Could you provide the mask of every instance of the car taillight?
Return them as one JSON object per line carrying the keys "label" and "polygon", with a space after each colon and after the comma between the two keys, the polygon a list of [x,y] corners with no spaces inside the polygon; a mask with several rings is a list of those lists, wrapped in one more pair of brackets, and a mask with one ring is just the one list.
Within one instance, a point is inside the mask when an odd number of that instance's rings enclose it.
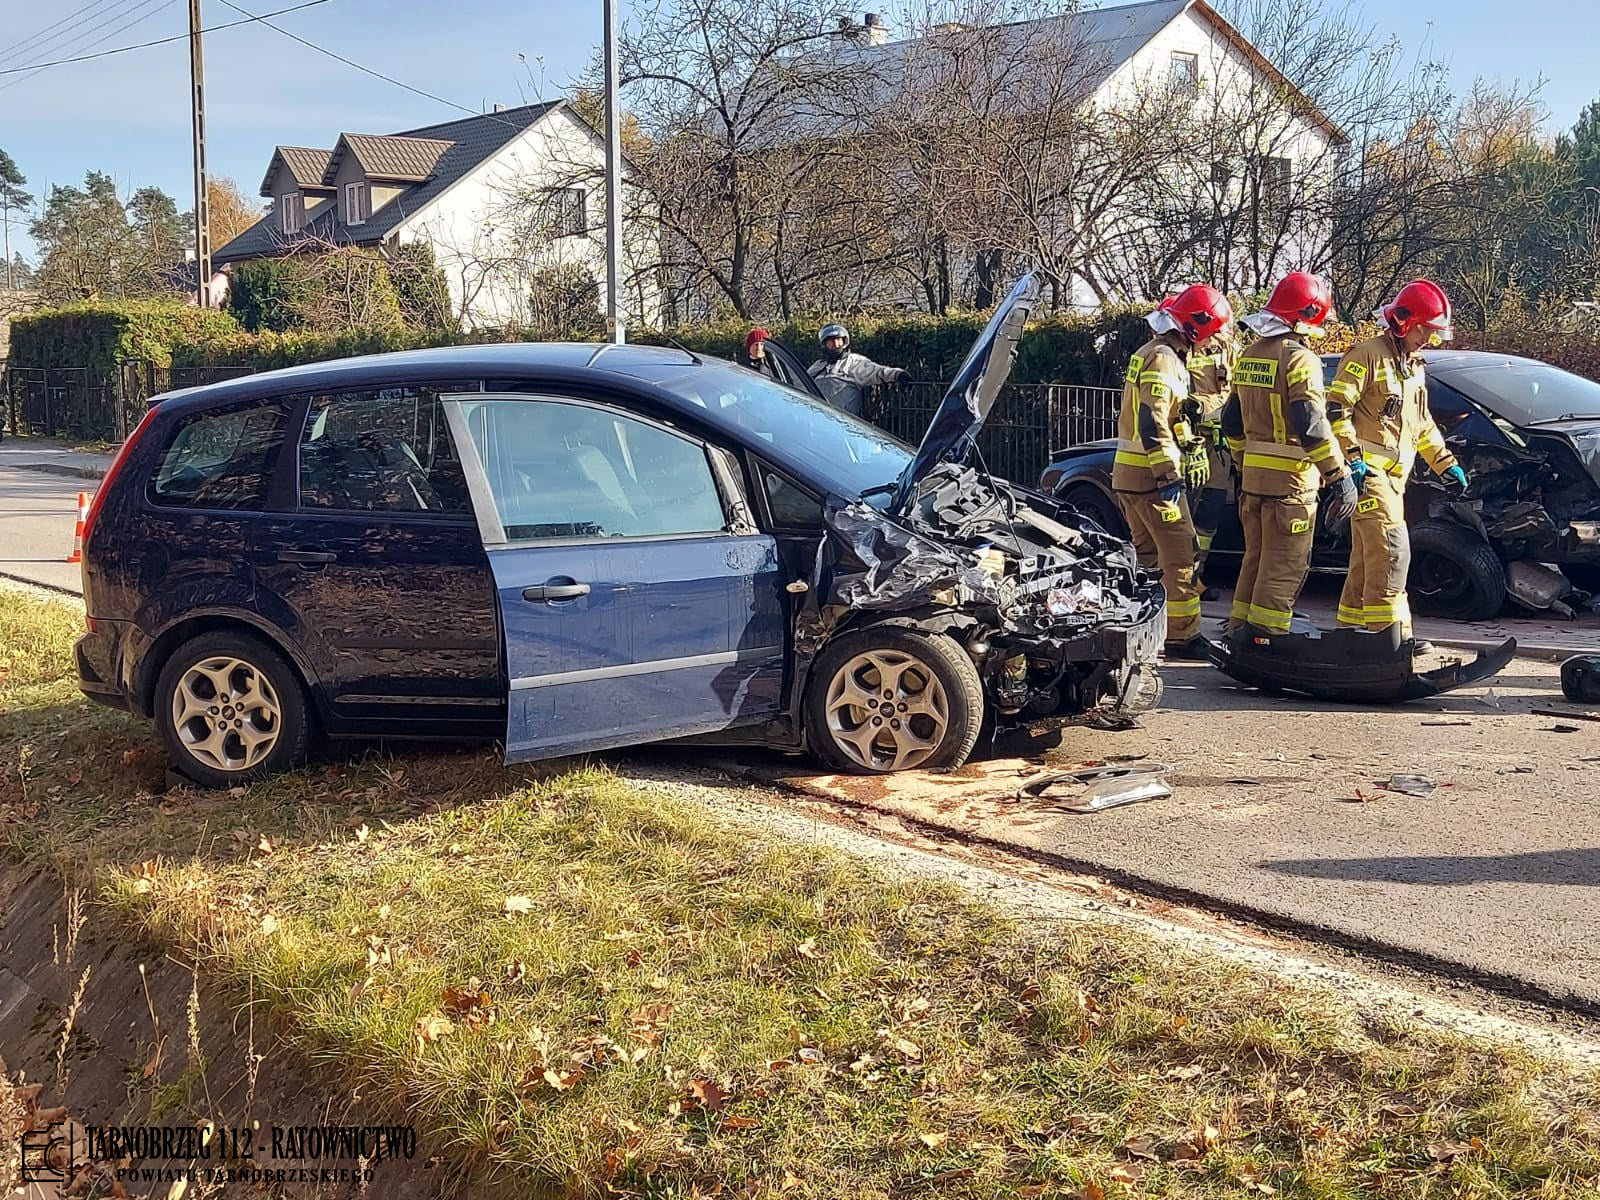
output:
{"label": "car taillight", "polygon": [[138,425],[115,454],[91,500],[84,522],[83,541],[87,546],[96,520],[104,500],[108,493],[118,472],[128,457],[137,441],[156,415],[157,409],[151,406]]}

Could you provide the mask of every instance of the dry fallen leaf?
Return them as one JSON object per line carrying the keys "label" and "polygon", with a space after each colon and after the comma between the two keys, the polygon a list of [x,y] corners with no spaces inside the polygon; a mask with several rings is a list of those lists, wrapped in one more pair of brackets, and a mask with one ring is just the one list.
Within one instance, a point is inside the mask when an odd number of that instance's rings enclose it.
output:
{"label": "dry fallen leaf", "polygon": [[820,957],[816,945],[815,939],[807,937],[797,946],[797,953],[802,957],[815,960]]}
{"label": "dry fallen leaf", "polygon": [[454,1027],[450,1019],[440,1013],[417,1018],[415,1031],[420,1043],[435,1042],[452,1031]]}
{"label": "dry fallen leaf", "polygon": [[1298,1087],[1285,1094],[1282,1098],[1286,1103],[1294,1103],[1306,1099],[1308,1095],[1307,1089],[1303,1087]]}
{"label": "dry fallen leaf", "polygon": [[275,847],[268,836],[262,835],[258,843],[257,849],[264,855],[269,855],[274,851]]}
{"label": "dry fallen leaf", "polygon": [[261,925],[261,931],[265,936],[270,936],[276,932],[278,928],[278,922],[276,918],[273,914],[269,913],[262,918]]}
{"label": "dry fallen leaf", "polygon": [[750,1117],[729,1115],[723,1118],[720,1123],[721,1128],[727,1130],[740,1130],[757,1127],[760,1123],[758,1119]]}
{"label": "dry fallen leaf", "polygon": [[370,829],[365,823],[361,823],[354,831],[354,835],[358,843],[366,843],[370,834]]}
{"label": "dry fallen leaf", "polygon": [[162,1058],[161,1047],[158,1043],[154,1052],[142,1069],[142,1079],[151,1079],[159,1070]]}
{"label": "dry fallen leaf", "polygon": [[919,1135],[919,1139],[929,1150],[936,1150],[948,1142],[950,1136],[948,1132],[937,1132],[935,1133],[926,1133]]}
{"label": "dry fallen leaf", "polygon": [[1095,1182],[1089,1182],[1083,1188],[1081,1194],[1081,1200],[1105,1200],[1105,1192],[1103,1187],[1099,1184]]}
{"label": "dry fallen leaf", "polygon": [[1131,1185],[1138,1183],[1144,1172],[1144,1168],[1137,1163],[1128,1163],[1115,1165],[1109,1172],[1109,1178],[1113,1181]]}
{"label": "dry fallen leaf", "polygon": [[922,1050],[917,1044],[901,1037],[895,1036],[888,1036],[885,1040],[887,1045],[905,1058],[914,1061],[920,1060],[922,1056]]}
{"label": "dry fallen leaf", "polygon": [[545,1069],[542,1076],[545,1082],[558,1091],[569,1090],[579,1082],[584,1075],[584,1071],[581,1066],[574,1065],[566,1071],[558,1071],[552,1068]]}
{"label": "dry fallen leaf", "polygon": [[786,1191],[792,1190],[802,1186],[802,1179],[786,1168],[781,1185],[781,1190]]}
{"label": "dry fallen leaf", "polygon": [[1148,1159],[1154,1161],[1159,1161],[1159,1157],[1156,1151],[1154,1140],[1148,1136],[1129,1137],[1123,1144],[1123,1149],[1131,1156]]}
{"label": "dry fallen leaf", "polygon": [[1166,1077],[1175,1080],[1188,1080],[1195,1079],[1206,1073],[1206,1068],[1201,1064],[1192,1064],[1170,1069],[1166,1072]]}
{"label": "dry fallen leaf", "polygon": [[513,985],[524,983],[526,974],[526,964],[520,960],[516,960],[506,965],[504,974],[506,983]]}
{"label": "dry fallen leaf", "polygon": [[724,1104],[728,1094],[714,1079],[697,1078],[691,1081],[689,1091],[689,1099],[703,1109],[712,1112],[720,1111]]}
{"label": "dry fallen leaf", "polygon": [[503,905],[504,911],[509,914],[526,914],[531,913],[534,904],[530,897],[519,895],[509,895],[504,898]]}

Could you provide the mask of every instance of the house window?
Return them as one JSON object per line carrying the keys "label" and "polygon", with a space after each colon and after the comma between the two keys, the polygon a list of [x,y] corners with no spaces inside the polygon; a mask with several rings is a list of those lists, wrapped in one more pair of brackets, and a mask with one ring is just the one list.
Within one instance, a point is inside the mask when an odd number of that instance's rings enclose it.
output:
{"label": "house window", "polygon": [[1281,215],[1289,209],[1292,196],[1292,160],[1286,157],[1270,156],[1258,156],[1255,160],[1258,205],[1264,210],[1275,215]]}
{"label": "house window", "polygon": [[278,197],[281,233],[291,235],[301,230],[304,225],[304,195],[299,192],[291,192]]}
{"label": "house window", "polygon": [[364,182],[352,182],[345,185],[345,222],[349,225],[363,224],[369,215],[368,185]]}
{"label": "house window", "polygon": [[1226,196],[1231,181],[1231,172],[1227,164],[1223,162],[1213,162],[1210,171],[1210,181],[1213,191],[1219,196]]}
{"label": "house window", "polygon": [[548,190],[545,202],[545,218],[551,237],[562,237],[583,236],[587,233],[586,194],[583,188],[557,188]]}
{"label": "house window", "polygon": [[1170,57],[1170,87],[1175,94],[1186,96],[1196,96],[1199,92],[1199,62],[1197,53],[1173,52]]}

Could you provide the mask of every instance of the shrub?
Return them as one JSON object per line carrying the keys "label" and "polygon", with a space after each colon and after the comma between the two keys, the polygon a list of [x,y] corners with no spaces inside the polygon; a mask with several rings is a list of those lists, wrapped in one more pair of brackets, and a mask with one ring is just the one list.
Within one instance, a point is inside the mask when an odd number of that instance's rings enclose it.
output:
{"label": "shrub", "polygon": [[388,268],[397,296],[402,319],[409,329],[443,330],[457,327],[445,272],[439,267],[432,247],[427,241],[402,244],[391,253]]}
{"label": "shrub", "polygon": [[266,331],[282,332],[299,326],[304,307],[306,284],[305,272],[289,258],[273,258],[240,263],[231,271],[228,308],[245,330],[254,333]]}
{"label": "shrub", "polygon": [[239,325],[229,312],[192,307],[171,299],[110,302],[89,302],[40,311],[13,319],[9,365],[19,368],[80,368],[86,371],[93,387],[113,383],[121,360],[148,359],[160,365],[170,364],[172,347],[239,333]]}
{"label": "shrub", "polygon": [[376,251],[344,246],[324,253],[296,255],[244,263],[234,269],[230,291],[229,308],[249,332],[286,332],[297,328],[333,332],[398,329],[405,325],[400,300],[387,263]]}

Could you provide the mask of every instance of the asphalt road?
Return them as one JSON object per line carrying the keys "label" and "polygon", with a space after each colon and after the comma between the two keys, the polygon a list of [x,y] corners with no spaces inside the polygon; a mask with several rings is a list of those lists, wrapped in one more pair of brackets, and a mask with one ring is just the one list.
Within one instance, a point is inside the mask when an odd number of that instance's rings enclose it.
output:
{"label": "asphalt road", "polygon": [[[63,472],[100,469],[108,460],[105,456],[76,454],[60,446],[29,439],[7,439],[0,443],[0,575],[63,591],[81,593],[81,568],[64,561],[71,551],[79,491],[93,491],[97,480]],[[49,472],[30,468],[41,466],[52,468]]]}
{"label": "asphalt road", "polygon": [[[816,777],[773,759],[754,763],[755,772],[848,799],[895,818],[910,818],[1065,861],[1116,878],[1133,879],[1354,942],[1377,946],[1600,1011],[1600,723],[1571,721],[1577,732],[1552,732],[1558,721],[1530,713],[1531,707],[1563,707],[1555,664],[1519,658],[1489,685],[1396,708],[1375,711],[1271,698],[1240,689],[1211,668],[1168,668],[1165,704],[1136,730],[1117,733],[1071,728],[1048,758],[1065,766],[1125,754],[1173,765],[1171,797],[1091,815],[1068,814],[1050,800],[1016,799],[1020,774],[1038,766],[1012,760],[950,776],[888,781]],[[1430,797],[1407,796],[1381,787],[1393,773],[1423,773],[1439,785]]]}

